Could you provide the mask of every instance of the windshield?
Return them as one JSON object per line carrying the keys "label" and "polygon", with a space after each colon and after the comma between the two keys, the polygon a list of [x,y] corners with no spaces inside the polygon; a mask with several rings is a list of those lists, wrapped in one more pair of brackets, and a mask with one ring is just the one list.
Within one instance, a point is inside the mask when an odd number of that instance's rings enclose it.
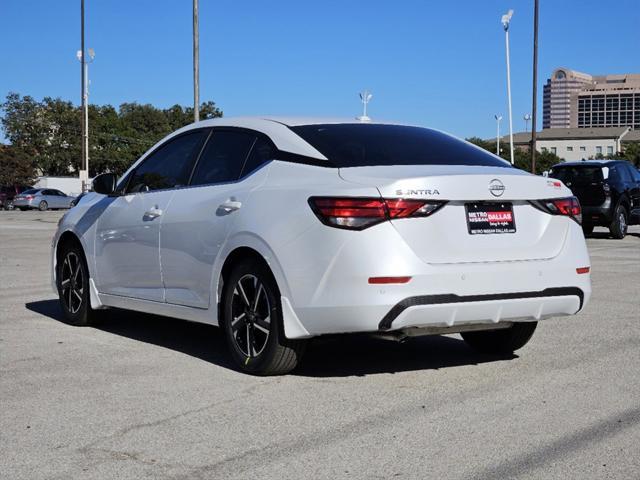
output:
{"label": "windshield", "polygon": [[601,182],[604,180],[601,167],[599,166],[561,166],[553,168],[550,176],[559,180],[565,183],[569,182],[575,185],[583,185]]}
{"label": "windshield", "polygon": [[325,156],[337,167],[383,166],[402,165],[464,165],[501,167],[510,168],[511,165],[488,152],[469,143],[440,132],[425,128],[394,125],[364,124],[325,124],[290,127],[291,129]]}
{"label": "windshield", "polygon": [[31,190],[26,190],[21,194],[27,195],[31,195],[35,194],[39,192],[39,190],[35,189],[29,189]]}

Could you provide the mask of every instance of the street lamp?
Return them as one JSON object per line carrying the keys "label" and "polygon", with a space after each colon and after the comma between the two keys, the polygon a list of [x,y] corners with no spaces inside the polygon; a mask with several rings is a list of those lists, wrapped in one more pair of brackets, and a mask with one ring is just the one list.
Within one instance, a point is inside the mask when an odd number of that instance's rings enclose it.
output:
{"label": "street lamp", "polygon": [[494,117],[496,120],[497,125],[496,144],[496,155],[498,155],[499,157],[500,151],[500,123],[502,119],[501,115],[496,114]]}
{"label": "street lamp", "polygon": [[504,16],[503,14],[501,21],[505,32],[506,52],[507,76],[508,107],[509,113],[509,122],[510,144],[510,159],[512,164],[514,164],[513,134],[512,119],[512,109],[510,77],[510,63],[509,40],[509,25],[514,11],[510,9]]}
{"label": "street lamp", "polygon": [[367,122],[371,120],[367,115],[367,106],[372,97],[372,95],[367,89],[359,94],[361,101],[363,104],[363,115],[356,118],[359,120],[365,122]]}
{"label": "street lamp", "polygon": [[88,190],[89,168],[88,114],[89,83],[88,74],[88,66],[95,58],[95,51],[89,47],[88,52],[89,60],[86,59],[87,55],[83,54],[83,50],[78,50],[76,55],[82,66],[82,84],[83,88],[82,97],[83,122],[82,123],[82,165],[80,171],[80,178],[82,185],[82,192]]}
{"label": "street lamp", "polygon": [[525,122],[525,132],[528,132],[528,123],[531,119],[531,114],[527,113],[528,114],[525,114],[523,118]]}

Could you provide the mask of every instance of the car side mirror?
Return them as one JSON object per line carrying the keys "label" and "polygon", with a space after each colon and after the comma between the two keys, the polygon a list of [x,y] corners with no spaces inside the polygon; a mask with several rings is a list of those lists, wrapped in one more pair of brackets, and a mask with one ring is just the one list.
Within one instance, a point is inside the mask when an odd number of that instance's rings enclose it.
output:
{"label": "car side mirror", "polygon": [[114,173],[105,173],[97,176],[93,179],[92,185],[94,192],[101,194],[107,195],[111,195],[115,192],[116,188],[117,178]]}

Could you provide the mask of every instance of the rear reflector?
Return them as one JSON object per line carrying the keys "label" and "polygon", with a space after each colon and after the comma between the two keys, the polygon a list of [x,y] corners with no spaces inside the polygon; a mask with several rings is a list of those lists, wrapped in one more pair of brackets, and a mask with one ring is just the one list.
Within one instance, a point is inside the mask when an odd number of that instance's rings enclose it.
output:
{"label": "rear reflector", "polygon": [[346,229],[361,230],[387,220],[403,218],[429,216],[443,206],[445,202],[440,201],[405,199],[360,198],[352,197],[310,197],[309,204],[316,215],[325,225]]}
{"label": "rear reflector", "polygon": [[404,284],[410,281],[412,277],[408,276],[404,276],[400,277],[370,277],[368,281],[369,284]]}
{"label": "rear reflector", "polygon": [[586,274],[590,272],[590,267],[578,267],[580,268],[576,268],[577,275],[578,274]]}

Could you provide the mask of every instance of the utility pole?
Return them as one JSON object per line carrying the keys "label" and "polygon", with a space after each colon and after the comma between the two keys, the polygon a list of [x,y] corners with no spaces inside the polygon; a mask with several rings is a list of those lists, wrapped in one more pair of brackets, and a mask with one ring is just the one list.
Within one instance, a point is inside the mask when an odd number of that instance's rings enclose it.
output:
{"label": "utility pole", "polygon": [[193,0],[193,71],[194,93],[194,122],[199,122],[199,27],[198,0]]}
{"label": "utility pole", "polygon": [[513,129],[512,120],[512,107],[511,92],[510,69],[510,61],[509,38],[509,25],[513,14],[513,10],[509,10],[506,14],[502,16],[502,22],[505,33],[506,54],[507,76],[508,110],[509,108],[509,128],[510,150],[510,159],[512,166],[514,163]]}
{"label": "utility pole", "polygon": [[532,126],[531,149],[531,171],[534,175],[536,171],[536,130],[537,120],[536,122],[537,114],[537,75],[538,53],[538,29],[539,7],[539,0],[534,0],[534,34],[533,57],[533,88],[532,111]]}
{"label": "utility pole", "polygon": [[496,120],[497,127],[496,140],[496,155],[500,157],[500,121],[502,120],[502,116],[497,114],[493,116]]}
{"label": "utility pole", "polygon": [[82,119],[81,123],[82,131],[81,163],[80,172],[80,179],[83,193],[87,190],[88,174],[88,125],[86,112],[87,108],[86,100],[86,85],[85,52],[85,17],[84,0],[81,0],[81,47],[79,59],[81,64],[81,89]]}

